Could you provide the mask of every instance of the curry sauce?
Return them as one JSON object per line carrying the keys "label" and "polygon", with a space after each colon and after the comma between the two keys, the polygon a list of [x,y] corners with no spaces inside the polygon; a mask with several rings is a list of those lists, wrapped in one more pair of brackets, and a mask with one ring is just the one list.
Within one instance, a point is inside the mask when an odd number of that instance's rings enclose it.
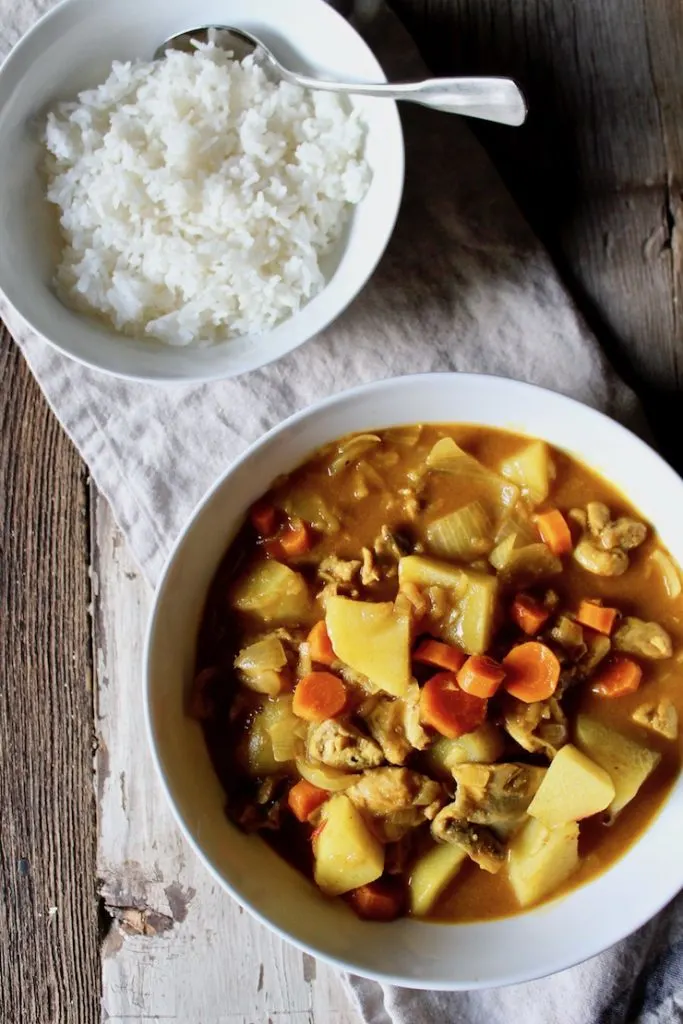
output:
{"label": "curry sauce", "polygon": [[[683,602],[678,571],[652,528],[611,484],[562,451],[505,431],[467,425],[428,425],[384,430],[328,445],[270,488],[227,552],[208,595],[198,643],[197,678],[190,709],[203,723],[213,762],[226,790],[229,815],[243,828],[254,829],[330,895],[343,895],[361,915],[382,919],[407,911],[442,921],[472,921],[508,915],[582,884],[610,866],[637,838],[658,811],[680,769],[681,743],[676,720],[683,712],[680,681],[683,653]],[[611,764],[604,764],[576,724],[586,720],[601,723],[648,755],[650,768],[616,814]],[[511,651],[524,645],[545,651],[557,677],[539,702],[514,697]],[[586,780],[589,815],[562,821],[563,809],[548,801],[552,764],[563,747],[562,761]],[[521,837],[525,828],[556,841],[561,831],[566,875],[552,886],[547,864],[535,876]],[[611,698],[595,693],[611,665],[630,665],[633,690]],[[585,602],[615,611],[614,626],[600,636],[577,620],[577,609]],[[571,547],[555,556],[539,525],[549,510],[560,512]],[[415,868],[429,851],[449,844],[463,851],[440,876]],[[492,803],[496,779],[514,776],[515,800],[502,819]],[[530,634],[513,617],[520,593],[538,611],[542,626]],[[542,705],[545,725],[522,736],[511,727],[511,712],[521,718]],[[436,641],[453,672],[415,656],[428,639]],[[495,741],[490,762],[463,738],[480,733],[483,724]],[[377,629],[365,646],[349,633],[375,616]],[[486,780],[486,794],[469,793],[469,818],[464,816],[464,797],[472,779]],[[480,587],[479,620],[466,622],[465,604]],[[482,682],[474,670],[489,671],[488,660],[500,668],[501,683]],[[328,645],[319,663],[311,653],[313,626]],[[343,707],[323,719],[331,691],[343,693]],[[345,876],[335,858],[357,859],[357,873]],[[621,570],[613,575],[591,570],[579,547],[582,541],[596,568]],[[553,742],[538,741],[552,714]],[[475,693],[464,689],[470,664]],[[643,725],[643,705],[650,707],[650,724]],[[429,693],[445,686],[434,706]],[[449,585],[433,583],[440,571]]]}

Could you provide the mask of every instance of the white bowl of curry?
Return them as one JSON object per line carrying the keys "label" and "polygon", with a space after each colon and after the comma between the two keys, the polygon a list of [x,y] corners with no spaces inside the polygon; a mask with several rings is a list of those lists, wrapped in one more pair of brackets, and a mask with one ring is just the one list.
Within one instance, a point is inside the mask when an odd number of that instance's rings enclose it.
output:
{"label": "white bowl of curry", "polygon": [[207,867],[232,896],[281,936],[337,966],[386,982],[414,987],[462,990],[525,981],[568,967],[619,940],[657,912],[683,885],[683,851],[680,717],[683,713],[682,481],[645,443],[613,420],[568,398],[518,382],[478,375],[433,374],[382,381],[345,392],[296,415],[265,436],[225,473],[195,511],[169,559],[155,598],[146,651],[146,711],[152,752],[179,825]]}

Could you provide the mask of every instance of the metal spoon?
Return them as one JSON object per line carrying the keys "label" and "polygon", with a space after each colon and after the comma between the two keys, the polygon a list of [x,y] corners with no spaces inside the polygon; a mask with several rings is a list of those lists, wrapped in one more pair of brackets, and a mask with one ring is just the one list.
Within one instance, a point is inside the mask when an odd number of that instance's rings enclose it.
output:
{"label": "metal spoon", "polygon": [[439,110],[515,126],[523,125],[527,111],[526,102],[517,84],[509,78],[493,77],[464,77],[431,79],[414,83],[365,84],[325,81],[293,72],[282,65],[264,43],[243,29],[219,26],[206,26],[175,35],[165,41],[155,52],[154,59],[162,59],[169,48],[192,52],[196,49],[192,42],[212,42],[224,49],[232,51],[237,61],[253,53],[256,61],[274,77],[310,89],[411,101]]}

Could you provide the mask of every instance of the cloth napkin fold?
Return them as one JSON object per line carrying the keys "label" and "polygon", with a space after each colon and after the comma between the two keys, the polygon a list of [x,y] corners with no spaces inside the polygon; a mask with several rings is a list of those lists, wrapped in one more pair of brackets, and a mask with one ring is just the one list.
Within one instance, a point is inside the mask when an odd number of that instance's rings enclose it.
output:
{"label": "cloth napkin fold", "polygon": [[[143,572],[154,584],[171,545],[193,507],[221,471],[259,435],[291,413],[328,394],[373,379],[423,371],[480,371],[516,377],[562,391],[632,424],[640,416],[636,399],[611,370],[561,285],[548,258],[515,207],[484,152],[461,119],[406,106],[403,112],[407,152],[406,194],[395,234],[373,279],[349,310],[320,336],[272,366],[235,380],[201,386],[158,386],[121,382],[81,367],[48,347],[0,300],[0,312],[20,346],[51,407],[85,459],[100,490],[105,494]],[[527,1024],[612,1024],[683,1020],[683,904],[677,903],[624,943],[585,964],[542,981],[494,991],[456,994],[426,993],[387,987],[355,977],[346,978],[353,999],[367,1024],[426,1024],[446,1022],[500,1024],[522,1020]],[[369,0],[355,13],[390,77],[415,77],[425,73],[412,42],[392,15]],[[0,0],[0,56],[44,12],[52,0]]]}

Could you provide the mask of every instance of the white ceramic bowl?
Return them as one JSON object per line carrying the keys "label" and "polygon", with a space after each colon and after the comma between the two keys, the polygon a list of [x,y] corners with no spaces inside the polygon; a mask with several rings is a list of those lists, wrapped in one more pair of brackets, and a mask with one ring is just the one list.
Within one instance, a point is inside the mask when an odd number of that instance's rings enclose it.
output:
{"label": "white ceramic bowl", "polygon": [[239,902],[278,933],[313,954],[356,973],[403,986],[444,989],[469,989],[524,981],[563,969],[604,949],[637,928],[672,898],[683,884],[683,778],[679,780],[649,829],[609,871],[563,898],[511,918],[464,925],[435,925],[404,918],[390,925],[362,922],[340,901],[329,901],[256,837],[241,834],[224,816],[225,797],[212,767],[200,726],[183,715],[183,700],[193,674],[196,632],[210,581],[247,508],[279,474],[292,469],[320,445],[348,432],[416,422],[463,422],[507,428],[543,438],[573,454],[615,483],[656,527],[672,553],[683,565],[683,482],[645,443],[604,415],[558,394],[504,379],[478,375],[434,374],[382,381],[342,393],[292,417],[258,442],[224,474],[198,507],[174,549],[159,586],[149,630],[146,657],[146,708],[150,741],[164,787],[183,831],[210,871]]}
{"label": "white ceramic bowl", "polygon": [[366,153],[374,176],[367,195],[355,210],[343,238],[325,264],[326,288],[298,313],[264,335],[243,337],[206,348],[174,348],[148,338],[126,338],[92,318],[70,311],[55,297],[51,285],[58,246],[54,213],[44,199],[44,185],[38,169],[42,156],[40,136],[46,108],[104,80],[114,60],[150,59],[158,45],[173,34],[206,24],[231,24],[244,27],[263,39],[292,69],[360,81],[385,81],[380,65],[356,31],[323,0],[296,0],[296,6],[277,0],[64,0],[41,19],[14,49],[0,71],[0,289],[10,304],[36,332],[61,351],[87,365],[127,378],[184,382],[225,378],[259,367],[287,353],[323,329],[349,304],[370,277],[391,236],[402,194],[404,165],[402,133],[395,102],[358,97],[354,99],[368,127]]}

